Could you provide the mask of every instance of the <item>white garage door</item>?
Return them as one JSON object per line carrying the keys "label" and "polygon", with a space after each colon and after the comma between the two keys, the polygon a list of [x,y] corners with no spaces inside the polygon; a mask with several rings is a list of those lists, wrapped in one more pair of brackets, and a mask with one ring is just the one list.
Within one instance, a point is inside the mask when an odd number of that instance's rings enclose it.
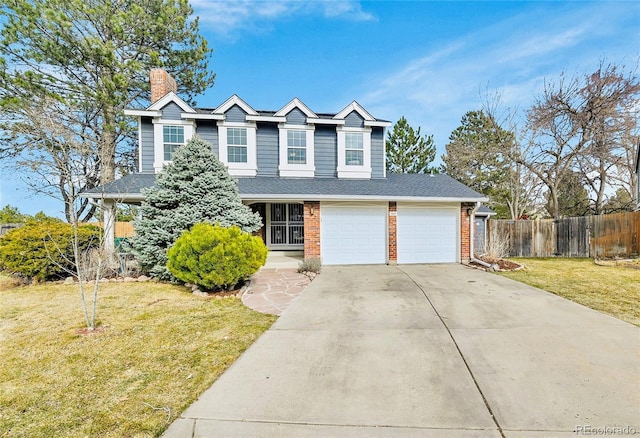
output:
{"label": "white garage door", "polygon": [[387,212],[386,205],[334,205],[321,205],[321,249],[322,263],[326,265],[345,264],[386,264],[387,226],[386,218]]}
{"label": "white garage door", "polygon": [[398,263],[441,263],[458,262],[458,219],[459,211],[456,207],[411,207],[399,205],[397,209],[397,255]]}

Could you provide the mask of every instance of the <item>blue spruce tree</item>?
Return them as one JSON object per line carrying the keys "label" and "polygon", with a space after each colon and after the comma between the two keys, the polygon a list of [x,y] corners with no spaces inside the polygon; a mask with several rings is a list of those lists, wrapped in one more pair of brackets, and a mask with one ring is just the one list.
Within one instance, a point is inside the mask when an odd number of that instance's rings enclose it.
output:
{"label": "blue spruce tree", "polygon": [[262,226],[261,217],[241,202],[236,181],[230,176],[225,167],[212,151],[210,144],[195,135],[189,142],[174,153],[172,163],[166,165],[157,176],[156,185],[143,191],[145,198],[141,208],[141,219],[135,222],[136,235],[132,241],[133,252],[143,271],[162,280],[173,280],[172,276],[166,267],[167,261],[167,251],[184,231],[189,229],[196,223],[206,222],[226,227],[236,225],[244,232],[254,232]]}

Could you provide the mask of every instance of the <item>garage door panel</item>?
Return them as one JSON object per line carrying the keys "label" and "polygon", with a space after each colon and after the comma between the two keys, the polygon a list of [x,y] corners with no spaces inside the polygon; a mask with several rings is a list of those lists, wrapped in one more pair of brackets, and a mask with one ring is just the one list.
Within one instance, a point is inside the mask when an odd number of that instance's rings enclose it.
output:
{"label": "garage door panel", "polygon": [[398,263],[448,263],[457,261],[458,243],[458,210],[454,208],[426,208],[404,207],[398,206],[397,229]]}
{"label": "garage door panel", "polygon": [[385,206],[321,206],[321,248],[322,262],[327,265],[338,264],[373,264],[386,263],[386,232],[387,228],[386,217],[387,211]]}

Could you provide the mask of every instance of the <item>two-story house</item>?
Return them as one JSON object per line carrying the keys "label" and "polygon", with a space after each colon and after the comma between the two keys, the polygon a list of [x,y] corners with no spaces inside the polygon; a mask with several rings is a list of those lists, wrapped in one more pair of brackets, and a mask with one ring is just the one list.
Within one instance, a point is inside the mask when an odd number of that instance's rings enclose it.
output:
{"label": "two-story house", "polygon": [[215,108],[192,108],[175,93],[175,82],[164,70],[158,69],[151,72],[151,104],[147,109],[127,110],[124,114],[138,118],[139,172],[83,194],[107,202],[139,203],[144,199],[141,190],[154,184],[156,175],[172,158],[173,152],[196,134],[211,143],[213,150],[238,182],[239,192],[243,202],[262,215],[264,226],[261,235],[270,250],[303,251],[305,257],[320,257],[323,264],[444,263],[467,261],[473,250],[473,213],[485,197],[446,175],[387,174],[385,162],[385,130],[392,123],[374,117],[355,101],[335,113],[316,113],[296,97],[275,111],[257,111],[235,94]]}

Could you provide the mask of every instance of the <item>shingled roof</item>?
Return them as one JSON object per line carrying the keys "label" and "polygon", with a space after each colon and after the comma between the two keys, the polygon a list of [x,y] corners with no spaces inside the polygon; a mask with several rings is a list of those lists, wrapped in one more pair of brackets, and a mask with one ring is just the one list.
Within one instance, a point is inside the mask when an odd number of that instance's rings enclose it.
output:
{"label": "shingled roof", "polygon": [[[485,197],[447,175],[403,174],[388,174],[387,178],[367,179],[307,178],[253,177],[237,178],[239,190],[242,199],[249,200],[398,200],[467,202],[487,201]],[[120,200],[124,202],[144,199],[142,189],[155,185],[155,173],[138,173],[129,175],[104,186],[88,190],[81,196]]]}

